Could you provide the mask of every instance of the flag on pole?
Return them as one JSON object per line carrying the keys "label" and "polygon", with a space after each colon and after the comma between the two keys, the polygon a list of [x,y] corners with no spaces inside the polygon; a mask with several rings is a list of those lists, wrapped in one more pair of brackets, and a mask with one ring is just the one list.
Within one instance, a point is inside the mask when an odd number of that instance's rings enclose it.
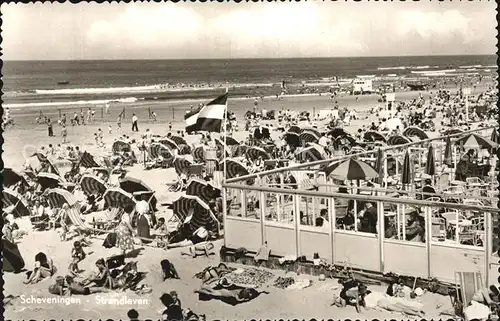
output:
{"label": "flag on pole", "polygon": [[227,106],[227,102],[228,92],[218,97],[204,106],[193,111],[186,113],[184,117],[186,124],[186,132],[204,131],[213,132],[221,132],[222,126],[224,119]]}

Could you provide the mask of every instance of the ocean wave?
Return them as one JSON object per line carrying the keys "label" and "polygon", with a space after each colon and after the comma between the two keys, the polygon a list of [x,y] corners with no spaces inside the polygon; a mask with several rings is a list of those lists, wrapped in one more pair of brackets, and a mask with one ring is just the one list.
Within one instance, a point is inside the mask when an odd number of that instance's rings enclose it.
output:
{"label": "ocean wave", "polygon": [[398,66],[396,67],[378,67],[377,70],[404,70],[408,68],[409,67],[403,66]]}
{"label": "ocean wave", "polygon": [[462,69],[477,68],[483,68],[483,66],[481,65],[468,65],[464,66],[460,66],[458,67]]}
{"label": "ocean wave", "polygon": [[38,102],[22,103],[18,103],[4,104],[3,107],[7,108],[12,108],[35,107],[50,107],[57,106],[80,105],[101,105],[109,103],[133,103],[139,100],[138,98],[134,97],[124,97],[126,98],[112,99],[91,100],[83,101],[75,101],[53,102]]}
{"label": "ocean wave", "polygon": [[445,70],[441,70],[423,71],[411,71],[412,74],[441,74],[454,72],[457,70],[455,69],[447,69]]}
{"label": "ocean wave", "polygon": [[386,67],[380,67],[376,69],[379,70],[402,70],[411,69],[409,70],[418,69],[416,70],[425,69],[429,69],[438,68],[441,66],[418,65],[420,66],[404,66]]}
{"label": "ocean wave", "polygon": [[41,95],[72,95],[95,94],[107,94],[112,93],[135,92],[143,92],[160,91],[168,88],[168,85],[151,85],[147,86],[121,87],[111,87],[89,88],[75,88],[53,89],[36,89],[34,93]]}

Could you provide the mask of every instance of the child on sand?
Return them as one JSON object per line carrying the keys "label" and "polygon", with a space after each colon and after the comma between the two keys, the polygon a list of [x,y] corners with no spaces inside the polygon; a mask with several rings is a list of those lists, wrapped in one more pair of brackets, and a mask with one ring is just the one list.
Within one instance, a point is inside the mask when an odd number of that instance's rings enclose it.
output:
{"label": "child on sand", "polygon": [[72,260],[72,264],[71,262],[69,272],[75,276],[79,273],[79,270],[78,263],[84,260],[86,256],[86,253],[84,252],[82,247],[79,241],[74,241],[74,246],[71,252]]}

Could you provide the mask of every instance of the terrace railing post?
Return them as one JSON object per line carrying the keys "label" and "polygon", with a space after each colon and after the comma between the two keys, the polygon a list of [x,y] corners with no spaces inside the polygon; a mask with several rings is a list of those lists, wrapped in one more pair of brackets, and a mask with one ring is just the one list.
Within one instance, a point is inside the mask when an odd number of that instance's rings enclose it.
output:
{"label": "terrace railing post", "polygon": [[329,217],[328,218],[329,222],[330,252],[331,263],[334,264],[335,262],[335,252],[334,247],[335,233],[336,219],[335,202],[334,198],[329,198],[328,201],[329,201],[328,212]]}
{"label": "terrace railing post", "polygon": [[294,218],[295,236],[296,256],[299,257],[300,255],[300,199],[301,195],[296,193],[295,195],[294,193]]}
{"label": "terrace railing post", "polygon": [[425,207],[425,222],[426,226],[425,231],[426,244],[427,260],[427,277],[430,278],[432,277],[432,269],[431,265],[432,259],[432,212],[431,207]]}
{"label": "terrace railing post", "polygon": [[484,262],[485,269],[484,273],[485,277],[483,281],[486,288],[490,284],[489,281],[490,270],[493,239],[492,228],[492,216],[490,212],[485,212],[485,222],[484,229],[485,233],[483,245],[484,246],[485,264]]}
{"label": "terrace railing post", "polygon": [[385,233],[384,210],[383,203],[381,202],[377,202],[378,224],[378,239],[379,243],[380,263],[380,272],[384,274],[384,231]]}
{"label": "terrace railing post", "polygon": [[262,245],[264,245],[266,240],[265,231],[265,225],[266,205],[265,193],[262,191],[259,192],[260,199],[259,197],[260,203],[260,214],[261,234],[261,239]]}

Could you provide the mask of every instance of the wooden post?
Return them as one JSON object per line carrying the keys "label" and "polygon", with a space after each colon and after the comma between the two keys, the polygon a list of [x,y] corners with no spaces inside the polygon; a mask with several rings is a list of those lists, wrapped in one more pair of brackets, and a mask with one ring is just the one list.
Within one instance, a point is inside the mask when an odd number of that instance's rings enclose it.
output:
{"label": "wooden post", "polygon": [[427,277],[430,278],[432,277],[432,264],[431,266],[432,258],[432,212],[430,207],[425,207],[425,211],[426,235],[426,241],[427,263]]}
{"label": "wooden post", "polygon": [[485,271],[484,273],[485,277],[483,281],[486,288],[489,284],[490,266],[492,245],[493,241],[492,232],[492,216],[490,212],[485,212],[485,223],[484,227],[485,231],[484,245],[483,243],[484,248],[485,264]]}
{"label": "wooden post", "polygon": [[222,204],[223,216],[224,234],[224,246],[228,247],[227,240],[227,207],[226,188],[224,187],[222,187]]}
{"label": "wooden post", "polygon": [[266,205],[266,200],[264,192],[261,191],[260,194],[260,213],[261,233],[261,238],[262,244],[260,245],[264,245],[266,241],[265,232],[265,225]]}
{"label": "wooden post", "polygon": [[334,264],[335,262],[335,252],[334,248],[335,234],[336,219],[335,202],[334,198],[328,198],[328,202],[330,203],[328,207],[329,223],[330,251],[331,263]]}
{"label": "wooden post", "polygon": [[384,210],[383,203],[381,202],[377,202],[377,206],[378,220],[379,221],[378,228],[379,226],[378,235],[379,246],[380,262],[380,270],[383,274],[384,270],[384,237],[385,231]]}

